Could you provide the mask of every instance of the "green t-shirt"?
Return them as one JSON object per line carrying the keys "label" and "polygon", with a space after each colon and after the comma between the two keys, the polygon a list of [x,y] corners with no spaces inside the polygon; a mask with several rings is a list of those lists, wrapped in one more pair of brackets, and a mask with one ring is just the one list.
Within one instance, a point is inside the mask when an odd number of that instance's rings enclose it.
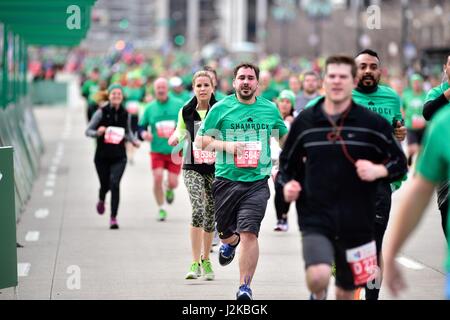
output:
{"label": "green t-shirt", "polygon": [[[217,152],[216,157],[216,169],[215,173],[216,177],[222,177],[233,181],[250,182],[258,181],[270,175],[271,167],[270,140],[271,135],[282,137],[287,134],[287,129],[276,105],[262,97],[258,97],[255,103],[249,105],[240,103],[235,95],[230,95],[225,98],[213,106],[201,126],[198,135],[203,136],[207,135],[223,141],[237,141],[246,142],[246,156],[250,162],[254,162],[254,167],[238,167],[235,163],[234,155],[224,152]],[[259,150],[259,160],[255,162],[258,157],[257,152]]]}
{"label": "green t-shirt", "polygon": [[[379,85],[378,90],[373,93],[366,94],[355,90],[352,91],[352,98],[354,102],[371,110],[377,113],[382,116],[392,125],[394,119],[398,120],[402,120],[402,115],[400,110],[401,104],[400,98],[394,90],[386,86]],[[314,106],[323,96],[319,96],[309,102],[305,107],[305,109]]]}
{"label": "green t-shirt", "polygon": [[88,103],[89,105],[96,104],[96,102],[94,98],[95,94],[99,91],[99,87],[98,82],[97,82],[90,79],[88,80],[86,80],[83,85],[81,90],[83,95],[87,97]]}
{"label": "green t-shirt", "polygon": [[408,129],[412,129],[417,130],[425,128],[425,120],[422,114],[425,101],[426,97],[425,91],[420,94],[415,94],[413,90],[408,90],[403,93],[403,108],[405,115],[405,125]]}
{"label": "green t-shirt", "polygon": [[[436,114],[431,123],[427,128],[424,138],[423,147],[418,160],[416,170],[419,174],[427,180],[435,184],[445,181],[450,180],[450,126],[448,125],[450,122],[450,109],[447,108]],[[447,258],[446,268],[450,273],[450,246]],[[447,232],[450,232],[450,218],[447,223]]]}
{"label": "green t-shirt", "polygon": [[223,91],[216,90],[214,94],[214,95],[216,99],[216,101],[219,101],[226,97],[227,95],[222,92]]}
{"label": "green t-shirt", "polygon": [[363,93],[355,89],[352,94],[353,99],[356,103],[365,107],[377,113],[382,116],[392,125],[394,119],[397,120],[402,120],[401,107],[401,101],[399,96],[394,90],[387,86],[379,85],[377,90],[372,93]]}
{"label": "green t-shirt", "polygon": [[152,101],[147,107],[142,116],[138,124],[146,128],[150,126],[153,137],[151,144],[151,151],[154,152],[164,154],[171,154],[173,147],[168,144],[168,139],[175,130],[179,111],[183,106],[183,102],[170,96],[163,104],[157,100]]}
{"label": "green t-shirt", "polygon": [[124,93],[127,101],[141,101],[143,98],[145,94],[145,90],[144,87],[128,87],[128,86],[124,88]]}
{"label": "green t-shirt", "polygon": [[186,90],[183,91],[179,93],[173,92],[175,91],[170,91],[169,95],[175,98],[180,100],[184,103],[187,103],[191,98],[191,94]]}
{"label": "green t-shirt", "polygon": [[[429,91],[426,97],[425,102],[426,103],[428,102],[436,99],[443,94],[446,90],[450,88],[450,86],[448,82],[445,82],[440,85],[433,88]],[[449,102],[442,108],[446,108],[450,106],[450,100]]]}

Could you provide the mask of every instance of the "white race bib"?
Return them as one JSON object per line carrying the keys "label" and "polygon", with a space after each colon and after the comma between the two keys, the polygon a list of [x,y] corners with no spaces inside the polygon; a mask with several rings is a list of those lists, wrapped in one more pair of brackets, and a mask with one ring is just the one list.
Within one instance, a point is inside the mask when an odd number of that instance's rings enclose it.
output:
{"label": "white race bib", "polygon": [[160,121],[155,124],[157,132],[158,137],[167,139],[172,135],[176,128],[176,121],[172,120],[167,120],[163,121]]}
{"label": "white race bib", "polygon": [[110,126],[106,128],[106,129],[104,137],[104,142],[108,144],[119,144],[123,139],[125,135],[125,129],[121,127]]}

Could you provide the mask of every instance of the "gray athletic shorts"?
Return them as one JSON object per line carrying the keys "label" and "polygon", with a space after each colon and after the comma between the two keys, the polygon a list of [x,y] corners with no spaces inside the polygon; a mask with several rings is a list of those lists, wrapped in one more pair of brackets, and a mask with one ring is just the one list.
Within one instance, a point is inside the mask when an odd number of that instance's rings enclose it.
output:
{"label": "gray athletic shorts", "polygon": [[353,290],[358,287],[354,284],[353,273],[346,259],[346,250],[365,244],[373,240],[369,238],[362,240],[345,240],[341,239],[337,240],[330,240],[330,238],[320,233],[311,231],[307,232],[303,231],[302,234],[303,257],[305,262],[305,269],[312,265],[325,264],[332,265],[335,261],[336,269],[336,277],[335,282],[337,286],[345,290]]}
{"label": "gray athletic shorts", "polygon": [[258,236],[261,223],[264,217],[268,200],[270,196],[270,191],[267,182],[268,178],[253,182],[242,182],[232,181],[224,178],[216,177],[213,183],[212,190],[215,202],[215,212],[216,226],[220,239],[227,239],[235,233],[246,232],[250,232]]}

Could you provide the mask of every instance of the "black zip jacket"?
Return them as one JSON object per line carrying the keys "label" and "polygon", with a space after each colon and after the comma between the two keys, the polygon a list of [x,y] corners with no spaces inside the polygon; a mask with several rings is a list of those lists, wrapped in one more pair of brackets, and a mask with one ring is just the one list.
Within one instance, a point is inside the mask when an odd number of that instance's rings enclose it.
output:
{"label": "black zip jacket", "polygon": [[[331,139],[329,133],[335,130],[322,109],[324,97],[316,105],[304,111],[295,119],[280,157],[280,171],[278,177],[280,183],[284,184],[297,177],[303,189],[296,204],[299,215],[299,223],[301,231],[312,231],[319,232],[333,238],[357,239],[366,238],[372,236],[374,227],[376,186],[379,180],[372,182],[364,182],[358,177],[353,160],[365,159],[377,164],[384,164],[388,171],[388,177],[383,179],[390,183],[402,177],[407,171],[406,158],[399,144],[393,135],[391,125],[379,115],[353,102],[351,108],[344,121],[341,134],[343,141]],[[342,124],[342,114],[336,122],[338,126]],[[345,156],[343,145],[344,143],[349,157]]]}
{"label": "black zip jacket", "polygon": [[[97,139],[97,146],[95,156],[96,158],[109,159],[117,159],[126,158],[125,141],[130,141],[137,140],[132,137],[130,127],[130,120],[128,112],[121,106],[117,111],[108,103],[106,106],[96,111],[96,112],[89,123],[86,131],[86,135]],[[104,135],[100,136],[97,136],[97,129],[101,126],[109,127],[110,126],[121,127],[125,129],[125,138],[118,144],[106,144],[104,141]]]}
{"label": "black zip jacket", "polygon": [[[201,122],[201,118],[196,109],[197,103],[197,99],[195,96],[182,108],[182,114],[188,133],[186,136],[188,144],[186,154],[184,158],[183,169],[188,170],[193,170],[201,174],[213,174],[215,171],[215,164],[195,164],[194,160],[193,151],[193,144],[197,132],[200,127]],[[209,103],[210,107],[208,108],[207,113],[208,113],[211,107],[217,102],[215,98],[214,94],[212,94]]]}

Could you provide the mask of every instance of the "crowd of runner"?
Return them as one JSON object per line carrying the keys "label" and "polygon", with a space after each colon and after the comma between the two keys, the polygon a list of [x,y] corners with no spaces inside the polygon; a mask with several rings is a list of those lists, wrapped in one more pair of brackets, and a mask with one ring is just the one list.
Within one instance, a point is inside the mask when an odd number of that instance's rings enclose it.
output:
{"label": "crowd of runner", "polygon": [[[127,164],[133,165],[134,151],[146,140],[150,145],[149,161],[153,179],[153,191],[157,207],[155,216],[159,222],[170,220],[170,206],[174,200],[180,172],[188,192],[191,205],[190,235],[192,260],[184,279],[216,279],[210,255],[215,236],[221,240],[218,263],[223,266],[230,264],[238,250],[240,275],[236,299],[253,300],[251,285],[259,257],[258,236],[270,195],[269,182],[274,184],[274,205],[277,221],[273,232],[288,232],[290,203],[295,202],[301,237],[307,285],[313,300],[326,299],[330,278],[335,277],[337,299],[356,299],[364,289],[366,300],[378,300],[379,294],[381,278],[394,293],[405,287],[394,257],[418,221],[436,186],[444,234],[448,234],[448,181],[450,177],[449,132],[447,128],[450,100],[450,54],[443,63],[444,79],[442,83],[434,77],[424,77],[419,71],[409,74],[406,80],[388,76],[376,51],[366,49],[351,57],[335,55],[293,68],[268,58],[257,63],[234,63],[229,60],[213,61],[192,64],[183,57],[162,58],[157,55],[147,60],[141,53],[110,57],[86,63],[81,91],[86,100],[87,135],[96,139],[95,165],[100,185],[96,210],[100,215],[106,212],[105,195],[111,191],[110,229],[119,229],[118,217],[121,179]],[[400,188],[406,180],[411,180],[407,195],[394,218],[390,219],[392,193]],[[447,262],[447,296],[450,300],[450,255]],[[383,239],[388,223],[395,231],[390,239]]]}

